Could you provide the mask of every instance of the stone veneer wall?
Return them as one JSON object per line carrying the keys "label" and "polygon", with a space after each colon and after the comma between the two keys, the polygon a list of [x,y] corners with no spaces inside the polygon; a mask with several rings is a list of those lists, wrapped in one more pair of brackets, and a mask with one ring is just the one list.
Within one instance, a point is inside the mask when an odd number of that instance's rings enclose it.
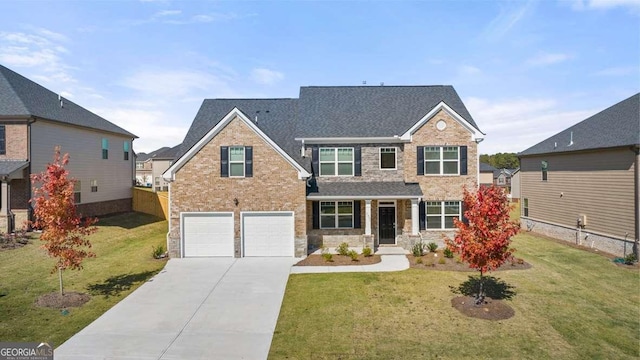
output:
{"label": "stone veneer wall", "polygon": [[579,232],[577,228],[572,228],[548,223],[527,218],[521,218],[521,229],[547,236],[570,243],[590,247],[617,256],[623,257],[635,251],[636,255],[638,246],[632,239],[626,240],[620,239],[605,235],[592,233],[588,229],[584,229]]}

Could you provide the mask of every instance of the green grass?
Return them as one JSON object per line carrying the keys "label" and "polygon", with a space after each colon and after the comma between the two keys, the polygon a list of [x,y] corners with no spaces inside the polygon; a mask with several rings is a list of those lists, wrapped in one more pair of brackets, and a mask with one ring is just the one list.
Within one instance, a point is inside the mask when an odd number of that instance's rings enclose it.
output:
{"label": "green grass", "polygon": [[270,359],[454,359],[477,358],[534,359],[631,359],[640,357],[640,279],[638,271],[618,267],[604,257],[526,234],[520,234],[514,240],[513,246],[519,251],[515,254],[533,265],[532,269],[489,273],[515,287],[517,295],[507,304],[514,308],[516,315],[509,319],[496,322],[466,317],[450,306],[454,296],[449,287],[458,285],[468,279],[469,274],[409,269],[404,272],[291,275],[270,351]]}
{"label": "green grass", "polygon": [[57,273],[50,274],[54,262],[40,247],[40,241],[36,238],[23,248],[0,252],[0,327],[0,341],[24,341],[35,342],[46,341],[58,346],[98,317],[163,268],[166,262],[152,259],[152,246],[165,245],[166,222],[145,214],[130,213],[102,219],[98,224],[99,231],[90,237],[96,257],[85,260],[83,271],[64,271],[63,276],[65,291],[74,291],[92,294],[92,299],[81,307],[69,309],[69,314],[63,316],[60,310],[41,308],[33,305],[37,298],[41,295],[59,290]]}

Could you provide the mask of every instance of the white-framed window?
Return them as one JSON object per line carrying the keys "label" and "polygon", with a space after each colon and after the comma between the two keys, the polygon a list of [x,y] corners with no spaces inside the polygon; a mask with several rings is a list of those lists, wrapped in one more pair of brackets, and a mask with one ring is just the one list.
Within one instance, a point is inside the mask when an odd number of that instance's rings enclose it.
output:
{"label": "white-framed window", "polygon": [[144,163],[142,162],[136,162],[136,168],[137,170],[141,170],[144,169]]}
{"label": "white-framed window", "polygon": [[397,160],[396,149],[398,149],[394,147],[386,148],[380,148],[379,153],[379,165],[381,170],[397,170]]}
{"label": "white-framed window", "polygon": [[98,192],[98,183],[96,179],[92,179],[94,180],[91,180],[91,192]]}
{"label": "white-framed window", "polygon": [[461,218],[461,201],[427,201],[425,204],[426,228],[427,230],[432,229],[455,229],[453,218]]}
{"label": "white-framed window", "polygon": [[320,204],[320,228],[324,229],[337,228],[353,228],[353,201],[322,201]]}
{"label": "white-framed window", "polygon": [[505,175],[501,174],[498,178],[498,185],[505,185],[505,180],[506,182]]}
{"label": "white-framed window", "polygon": [[522,210],[523,212],[523,216],[528,217],[529,215],[529,205],[528,198],[524,198],[523,201]]}
{"label": "white-framed window", "polygon": [[155,185],[160,185],[160,177],[155,177]]}
{"label": "white-framed window", "polygon": [[425,170],[425,175],[460,175],[460,150],[458,146],[432,146],[424,148]]}
{"label": "white-framed window", "polygon": [[354,176],[354,148],[320,148],[319,150],[320,176]]}
{"label": "white-framed window", "polygon": [[81,181],[77,180],[76,180],[74,184],[74,203],[77,204],[81,203]]}
{"label": "white-framed window", "polygon": [[241,146],[233,146],[229,148],[229,177],[245,177],[245,148]]}

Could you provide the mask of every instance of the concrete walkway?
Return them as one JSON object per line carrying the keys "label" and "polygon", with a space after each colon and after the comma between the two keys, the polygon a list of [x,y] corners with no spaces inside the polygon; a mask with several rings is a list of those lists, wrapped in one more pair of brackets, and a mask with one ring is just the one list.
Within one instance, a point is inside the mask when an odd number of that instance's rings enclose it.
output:
{"label": "concrete walkway", "polygon": [[189,259],[170,259],[164,270],[59,347],[54,352],[55,360],[99,359],[266,359],[279,313],[290,269],[298,259],[288,258],[193,258]]}

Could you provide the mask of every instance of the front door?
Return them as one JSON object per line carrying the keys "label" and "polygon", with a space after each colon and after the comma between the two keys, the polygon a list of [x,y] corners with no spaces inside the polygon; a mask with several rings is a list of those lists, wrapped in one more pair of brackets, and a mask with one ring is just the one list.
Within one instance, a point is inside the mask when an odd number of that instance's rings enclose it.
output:
{"label": "front door", "polygon": [[379,215],[378,219],[379,223],[379,244],[395,244],[395,207],[379,207]]}

